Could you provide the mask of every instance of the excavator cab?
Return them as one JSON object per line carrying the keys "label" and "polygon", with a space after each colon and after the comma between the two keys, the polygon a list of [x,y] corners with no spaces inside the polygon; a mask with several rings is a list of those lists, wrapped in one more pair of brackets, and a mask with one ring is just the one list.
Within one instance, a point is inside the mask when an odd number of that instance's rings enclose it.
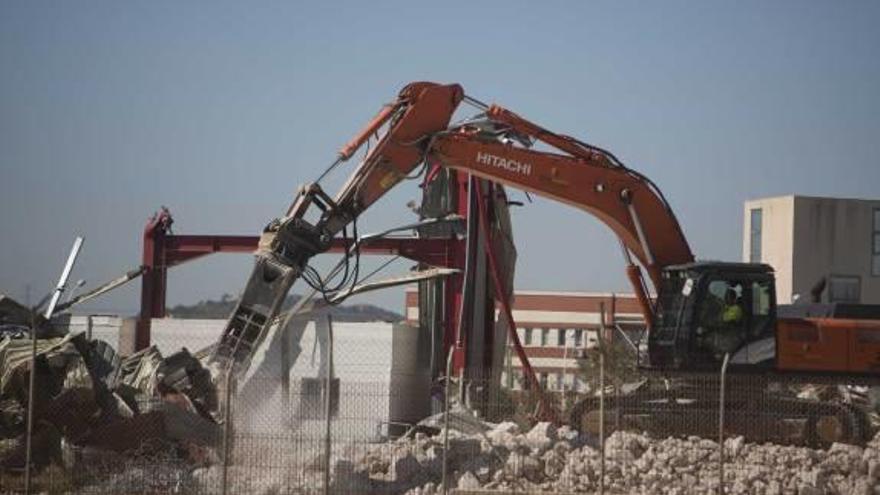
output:
{"label": "excavator cab", "polygon": [[655,324],[649,334],[648,359],[650,367],[689,370],[717,370],[727,352],[737,357],[737,361],[750,364],[772,364],[772,355],[761,350],[773,341],[776,315],[773,268],[764,264],[708,262],[695,262],[666,268],[663,272],[657,300]]}

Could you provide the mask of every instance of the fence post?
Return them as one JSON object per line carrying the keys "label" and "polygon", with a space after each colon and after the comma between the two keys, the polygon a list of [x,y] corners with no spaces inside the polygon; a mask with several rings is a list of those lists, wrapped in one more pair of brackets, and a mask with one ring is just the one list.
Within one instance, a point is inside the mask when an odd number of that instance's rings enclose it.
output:
{"label": "fence post", "polygon": [[444,446],[443,451],[442,474],[441,482],[442,482],[444,495],[448,495],[449,490],[448,475],[448,461],[449,439],[449,417],[450,401],[449,397],[451,372],[454,349],[450,348],[447,360],[445,381],[444,386]]}
{"label": "fence post", "polygon": [[597,339],[597,343],[599,348],[599,359],[600,363],[599,372],[599,385],[600,389],[599,404],[599,437],[600,459],[600,471],[599,494],[604,495],[605,491],[605,462],[606,458],[605,449],[605,347],[604,343],[605,331],[605,307],[604,302],[600,302],[599,306],[600,316],[599,335]]}
{"label": "fence post", "polygon": [[281,416],[285,429],[290,425],[290,389],[291,357],[290,352],[291,332],[286,320],[279,326],[279,338],[281,342],[280,354],[281,366],[280,374],[281,388]]}
{"label": "fence post", "polygon": [[724,495],[725,491],[724,486],[724,460],[725,456],[724,447],[725,401],[725,389],[726,375],[730,354],[725,352],[720,374],[719,411],[719,488],[719,494]]}
{"label": "fence post", "polygon": [[26,438],[25,474],[24,487],[25,494],[30,494],[31,482],[32,441],[33,427],[34,401],[36,367],[37,345],[36,314],[31,310],[31,337],[32,343],[30,361],[30,367],[28,391]]}
{"label": "fence post", "polygon": [[[31,486],[32,441],[34,416],[34,395],[36,383],[37,330],[35,308],[30,310],[31,324],[31,338],[32,342],[28,391],[25,457],[25,493],[29,495]],[[66,286],[67,282],[83,243],[83,237],[76,237],[61,275],[43,316],[47,321],[51,320],[57,304]]]}
{"label": "fence post", "polygon": [[233,370],[234,362],[230,362],[226,370],[225,383],[225,399],[224,403],[225,413],[225,420],[222,445],[223,450],[222,455],[222,470],[221,495],[227,495],[227,489],[230,443],[230,438],[232,434],[233,422],[233,400],[234,390],[236,383]]}
{"label": "fence post", "polygon": [[327,323],[327,335],[328,341],[327,364],[325,368],[324,408],[325,416],[324,457],[324,495],[330,494],[330,483],[331,437],[331,404],[333,373],[333,324],[332,317],[329,313],[326,315]]}

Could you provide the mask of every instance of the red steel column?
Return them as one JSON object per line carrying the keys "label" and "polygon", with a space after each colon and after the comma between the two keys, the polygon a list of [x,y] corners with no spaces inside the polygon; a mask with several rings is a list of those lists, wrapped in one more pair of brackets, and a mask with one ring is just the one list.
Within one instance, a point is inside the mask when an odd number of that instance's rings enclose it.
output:
{"label": "red steel column", "polygon": [[136,324],[134,344],[136,351],[146,348],[150,345],[151,318],[165,316],[165,295],[167,284],[167,268],[165,264],[165,248],[167,236],[167,231],[170,226],[171,218],[167,210],[163,211],[155,215],[144,229],[143,240],[143,252],[142,265],[144,269],[141,282],[141,308]]}

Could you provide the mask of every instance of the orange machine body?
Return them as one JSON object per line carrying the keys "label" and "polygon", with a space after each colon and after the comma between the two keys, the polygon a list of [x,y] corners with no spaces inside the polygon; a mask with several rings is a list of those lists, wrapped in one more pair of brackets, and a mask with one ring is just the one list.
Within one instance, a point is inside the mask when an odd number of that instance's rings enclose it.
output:
{"label": "orange machine body", "polygon": [[820,371],[834,373],[880,374],[880,320],[866,320],[827,318],[804,318],[802,319],[778,319],[776,337],[777,345],[777,366],[780,371],[807,372]]}

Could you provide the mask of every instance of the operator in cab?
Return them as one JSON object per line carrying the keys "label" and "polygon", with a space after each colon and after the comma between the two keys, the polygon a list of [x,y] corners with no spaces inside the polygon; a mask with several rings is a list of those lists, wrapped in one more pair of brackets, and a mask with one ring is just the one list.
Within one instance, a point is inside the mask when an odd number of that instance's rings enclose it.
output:
{"label": "operator in cab", "polygon": [[700,325],[697,329],[697,335],[700,343],[715,360],[721,360],[725,353],[733,352],[742,345],[744,338],[743,324],[744,320],[744,311],[740,297],[741,285],[719,280],[712,283],[709,289],[709,301],[702,316]]}
{"label": "operator in cab", "polygon": [[725,325],[739,325],[743,319],[743,309],[739,301],[739,297],[735,289],[731,287],[727,289],[725,295],[724,306],[721,313],[721,323]]}

